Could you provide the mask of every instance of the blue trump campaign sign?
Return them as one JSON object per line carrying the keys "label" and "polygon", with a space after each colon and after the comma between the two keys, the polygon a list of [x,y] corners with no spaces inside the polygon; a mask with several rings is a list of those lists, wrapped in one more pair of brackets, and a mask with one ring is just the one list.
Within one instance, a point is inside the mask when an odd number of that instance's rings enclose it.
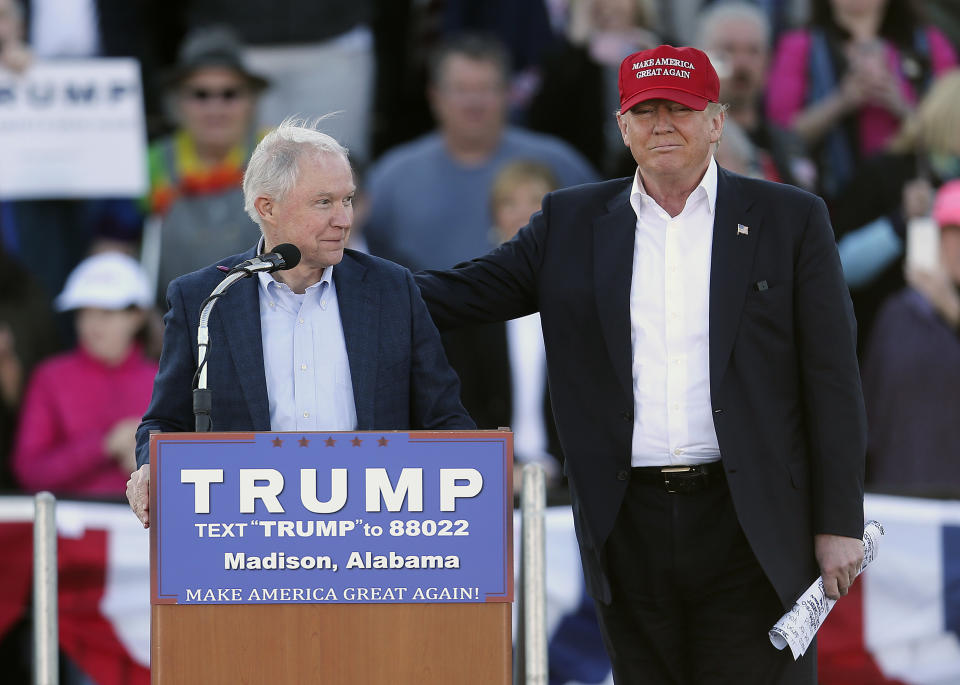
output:
{"label": "blue trump campaign sign", "polygon": [[512,433],[496,431],[469,432],[301,433],[180,433],[151,435],[152,602],[178,604],[360,602],[483,602],[512,600]]}

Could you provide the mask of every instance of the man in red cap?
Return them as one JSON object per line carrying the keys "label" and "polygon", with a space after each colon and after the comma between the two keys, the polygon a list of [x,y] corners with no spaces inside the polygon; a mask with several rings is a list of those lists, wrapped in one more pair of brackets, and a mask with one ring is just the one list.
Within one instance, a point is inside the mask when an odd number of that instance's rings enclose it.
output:
{"label": "man in red cap", "polygon": [[847,593],[862,560],[865,418],[855,350],[855,323],[824,201],[793,187],[737,176],[718,167],[712,156],[725,123],[717,74],[703,51],[662,46],[629,56],[621,65],[619,127],[638,167],[635,176],[553,192],[515,238],[487,255],[449,271],[421,273],[417,279],[435,322],[443,329],[476,322],[507,319],[541,311],[551,397],[562,447],[587,587],[594,598],[617,683],[816,683],[815,647],[796,662],[770,644],[766,632],[820,573],[832,598]]}

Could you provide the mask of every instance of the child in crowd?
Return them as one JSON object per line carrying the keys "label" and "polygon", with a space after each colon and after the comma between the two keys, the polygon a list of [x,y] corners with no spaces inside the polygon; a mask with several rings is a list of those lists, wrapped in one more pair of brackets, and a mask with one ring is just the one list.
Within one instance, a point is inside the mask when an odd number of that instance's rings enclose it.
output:
{"label": "child in crowd", "polygon": [[87,258],[74,269],[54,304],[59,311],[74,311],[78,345],[75,350],[52,358],[38,366],[28,385],[12,456],[12,470],[22,489],[29,491],[49,490],[59,493],[90,494],[123,494],[128,476],[135,468],[135,431],[150,399],[157,364],[144,356],[138,337],[146,324],[145,310],[153,303],[152,291],[143,270],[133,258],[119,253],[102,253]]}
{"label": "child in crowd", "polygon": [[[546,365],[539,313],[507,322],[475,326],[443,334],[448,359],[461,378],[461,400],[480,428],[511,426],[514,432],[514,459],[518,470],[523,464],[534,462],[543,466],[550,487],[560,485],[561,453],[547,394]],[[494,224],[490,238],[494,244],[509,241],[540,207],[543,196],[557,188],[557,181],[550,168],[536,161],[520,160],[502,166],[492,183],[490,206]],[[514,480],[514,487],[519,490],[520,480],[518,472]]]}

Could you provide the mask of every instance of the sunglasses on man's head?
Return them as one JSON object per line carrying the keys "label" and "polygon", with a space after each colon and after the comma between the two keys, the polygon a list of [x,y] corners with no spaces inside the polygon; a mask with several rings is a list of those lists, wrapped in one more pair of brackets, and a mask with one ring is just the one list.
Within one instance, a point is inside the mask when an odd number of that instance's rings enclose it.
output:
{"label": "sunglasses on man's head", "polygon": [[219,99],[228,102],[234,101],[246,95],[247,89],[240,87],[234,87],[230,88],[217,89],[199,88],[190,88],[185,90],[186,97],[192,100],[203,102]]}

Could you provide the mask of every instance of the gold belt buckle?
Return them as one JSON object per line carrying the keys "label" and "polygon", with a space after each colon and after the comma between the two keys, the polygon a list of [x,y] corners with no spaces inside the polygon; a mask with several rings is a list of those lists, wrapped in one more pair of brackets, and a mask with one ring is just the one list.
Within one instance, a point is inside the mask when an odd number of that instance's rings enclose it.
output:
{"label": "gold belt buckle", "polygon": [[688,476],[694,475],[700,475],[698,470],[692,466],[665,466],[660,469],[663,478],[667,493],[672,494],[677,494],[687,492],[693,490],[693,479]]}

